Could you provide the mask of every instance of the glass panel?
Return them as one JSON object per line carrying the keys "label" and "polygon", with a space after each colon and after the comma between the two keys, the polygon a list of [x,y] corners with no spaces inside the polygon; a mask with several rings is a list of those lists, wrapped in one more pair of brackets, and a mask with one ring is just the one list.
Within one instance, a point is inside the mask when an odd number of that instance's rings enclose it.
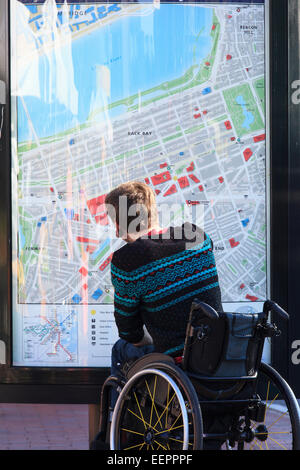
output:
{"label": "glass panel", "polygon": [[266,185],[266,86],[268,79],[265,73],[265,3],[261,1],[246,2],[148,3],[57,2],[50,0],[31,3],[11,0],[12,86],[12,129],[13,283],[13,363],[20,366],[109,366],[111,346],[117,338],[113,315],[113,294],[110,277],[111,254],[122,245],[105,213],[104,198],[108,191],[124,181],[138,180],[146,182],[156,193],[162,226],[177,225],[188,219],[202,225],[213,240],[224,302],[238,302],[249,311],[267,297],[267,240],[268,218],[266,208],[268,189]]}

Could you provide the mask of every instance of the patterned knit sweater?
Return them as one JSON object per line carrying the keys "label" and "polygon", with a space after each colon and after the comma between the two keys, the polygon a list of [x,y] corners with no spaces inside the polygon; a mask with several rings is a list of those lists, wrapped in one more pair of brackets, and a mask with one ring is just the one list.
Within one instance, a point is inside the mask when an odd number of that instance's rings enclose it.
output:
{"label": "patterned knit sweater", "polygon": [[[217,271],[213,251],[213,243],[206,233],[200,243],[192,248],[186,243],[192,240],[185,238],[187,223],[181,227],[169,228],[167,233],[141,237],[134,242],[129,243],[114,253],[111,264],[112,283],[115,289],[114,300],[114,314],[120,337],[131,343],[137,343],[143,339],[143,324],[152,337],[156,351],[176,356],[182,351],[185,339],[187,321],[193,299],[197,298],[207,303],[217,310],[222,312],[221,297]],[[197,228],[188,223],[189,228],[193,231]],[[181,235],[178,240],[178,229]]]}

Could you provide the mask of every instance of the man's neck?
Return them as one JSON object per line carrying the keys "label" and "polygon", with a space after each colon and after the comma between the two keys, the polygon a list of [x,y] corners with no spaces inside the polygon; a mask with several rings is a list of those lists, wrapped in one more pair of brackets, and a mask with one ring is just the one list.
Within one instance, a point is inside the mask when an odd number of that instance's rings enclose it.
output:
{"label": "man's neck", "polygon": [[127,238],[125,239],[124,240],[129,243],[131,243],[135,241],[143,236],[147,236],[152,234],[156,234],[158,233],[162,230],[160,226],[159,225],[155,225],[149,229],[143,231],[135,234],[127,234]]}

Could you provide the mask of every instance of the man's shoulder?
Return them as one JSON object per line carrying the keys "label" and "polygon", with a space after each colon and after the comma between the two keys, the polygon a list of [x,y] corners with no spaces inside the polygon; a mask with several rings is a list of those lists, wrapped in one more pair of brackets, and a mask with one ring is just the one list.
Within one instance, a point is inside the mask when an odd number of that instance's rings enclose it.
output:
{"label": "man's shoulder", "polygon": [[165,233],[153,239],[150,237],[141,237],[132,243],[127,243],[114,253],[112,259],[112,270],[116,272],[119,271],[131,272],[140,269],[149,264],[156,263],[161,259],[177,256],[181,253],[187,250],[192,254],[194,249],[196,252],[209,250],[213,249],[212,241],[207,233],[197,227],[193,226],[193,229],[190,234],[182,230],[183,227],[179,227],[179,232],[176,234],[176,228],[172,227],[169,233]]}
{"label": "man's shoulder", "polygon": [[133,271],[148,262],[148,255],[147,250],[145,244],[145,240],[138,240],[132,243],[128,243],[116,251],[114,252],[111,263],[113,269],[118,269],[124,271],[129,272]]}

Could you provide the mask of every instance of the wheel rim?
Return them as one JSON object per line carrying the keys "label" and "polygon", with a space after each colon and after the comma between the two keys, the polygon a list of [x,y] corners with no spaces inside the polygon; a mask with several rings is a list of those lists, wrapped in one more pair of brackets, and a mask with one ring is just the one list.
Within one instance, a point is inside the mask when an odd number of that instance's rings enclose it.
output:
{"label": "wheel rim", "polygon": [[189,428],[188,415],[185,402],[181,392],[174,380],[162,371],[154,369],[147,369],[137,373],[126,383],[117,401],[112,419],[110,439],[111,449],[116,450],[188,450]]}

